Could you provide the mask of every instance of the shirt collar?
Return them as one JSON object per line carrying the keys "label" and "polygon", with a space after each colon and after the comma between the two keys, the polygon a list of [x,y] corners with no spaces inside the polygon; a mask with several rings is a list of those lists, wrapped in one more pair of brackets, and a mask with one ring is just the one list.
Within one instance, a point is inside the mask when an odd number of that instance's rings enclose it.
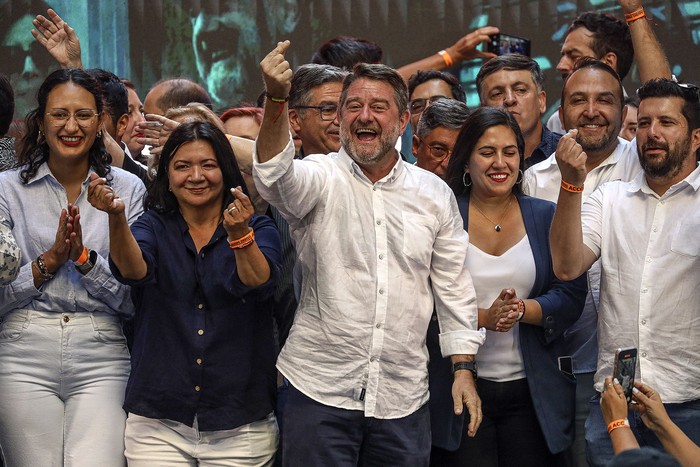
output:
{"label": "shirt collar", "polygon": [[[676,192],[683,188],[685,186],[691,186],[694,191],[698,191],[700,188],[700,165],[696,165],[695,169],[687,177],[670,187],[663,196],[666,196]],[[657,197],[655,192],[648,186],[645,174],[642,170],[631,182],[627,192],[636,192],[640,191],[647,194],[652,194]]]}
{"label": "shirt collar", "polygon": [[[45,160],[38,168],[36,173],[33,178],[28,181],[27,185],[37,182],[47,177],[49,177],[58,183],[58,182],[49,168],[47,163]],[[86,186],[90,180],[90,176],[94,171],[92,167],[90,167],[86,178],[82,183],[83,186]]]}
{"label": "shirt collar", "polygon": [[[341,147],[340,151],[337,154],[337,158],[348,171],[353,173],[365,180],[369,182],[369,180],[364,173],[359,165],[349,156],[344,147]],[[386,176],[376,182],[377,183],[392,183],[397,179],[404,169],[404,162],[397,150],[397,161]],[[331,156],[335,156],[335,154],[331,154]]]}

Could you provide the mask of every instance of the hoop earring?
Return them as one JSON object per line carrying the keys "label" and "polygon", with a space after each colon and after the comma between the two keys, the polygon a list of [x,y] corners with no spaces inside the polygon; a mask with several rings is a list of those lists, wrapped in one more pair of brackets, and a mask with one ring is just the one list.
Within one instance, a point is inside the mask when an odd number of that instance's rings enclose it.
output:
{"label": "hoop earring", "polygon": [[462,179],[463,181],[464,186],[467,187],[471,186],[471,181],[470,177],[467,184],[467,182],[468,172],[464,172]]}
{"label": "hoop earring", "polygon": [[524,176],[522,169],[519,169],[519,174],[518,178],[516,182],[516,184],[521,184],[523,180]]}

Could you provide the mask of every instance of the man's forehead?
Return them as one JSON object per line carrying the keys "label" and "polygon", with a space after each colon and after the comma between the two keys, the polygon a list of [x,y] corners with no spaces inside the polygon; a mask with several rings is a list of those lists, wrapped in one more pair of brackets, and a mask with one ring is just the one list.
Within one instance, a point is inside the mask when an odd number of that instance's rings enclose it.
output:
{"label": "man's forehead", "polygon": [[529,85],[534,85],[535,83],[530,70],[502,69],[486,76],[483,81],[483,85],[487,87],[492,87],[521,83]]}
{"label": "man's forehead", "polygon": [[612,93],[618,97],[622,92],[619,81],[609,73],[601,69],[588,67],[576,70],[570,74],[564,85],[564,94],[567,95],[584,92],[588,94],[592,93],[597,94]]}
{"label": "man's forehead", "polygon": [[312,88],[309,93],[309,96],[312,102],[319,101],[340,101],[340,94],[342,90],[342,81],[328,81]]}
{"label": "man's forehead", "polygon": [[414,89],[411,95],[411,99],[431,97],[434,95],[443,95],[447,97],[454,98],[451,86],[445,81],[438,78],[434,78],[417,85]]}
{"label": "man's forehead", "polygon": [[[562,46],[562,52],[568,52],[572,50],[578,50],[579,52],[583,52],[587,49],[592,49],[594,38],[594,33],[583,26],[580,26],[570,32],[566,37],[563,45]],[[590,55],[591,57],[598,58],[593,55]]]}
{"label": "man's forehead", "polygon": [[662,97],[649,97],[641,100],[639,106],[638,115],[638,119],[647,118],[654,116],[665,115],[684,120],[686,120],[682,113],[683,106],[685,101],[681,97],[675,96],[666,96]]}

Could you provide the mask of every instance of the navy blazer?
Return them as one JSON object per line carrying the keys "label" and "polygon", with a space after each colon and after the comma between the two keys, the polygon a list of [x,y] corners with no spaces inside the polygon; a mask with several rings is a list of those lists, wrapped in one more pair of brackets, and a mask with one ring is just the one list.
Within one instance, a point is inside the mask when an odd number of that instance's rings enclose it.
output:
{"label": "navy blazer", "polygon": [[[553,453],[560,453],[572,444],[575,407],[575,376],[559,371],[558,357],[565,355],[561,336],[580,316],[585,300],[587,289],[585,274],[573,281],[566,282],[558,280],[554,275],[549,245],[549,233],[555,210],[555,203],[519,194],[517,198],[534,258],[536,273],[534,285],[529,297],[538,301],[542,308],[543,322],[542,327],[523,323],[519,327],[520,347],[524,363],[525,371],[535,410],[549,449]],[[453,379],[450,359],[441,357],[438,337],[439,331],[437,319],[434,315],[428,330],[427,343],[430,356],[429,369],[431,429],[433,445],[448,450],[457,450],[460,444],[467,411],[458,417],[454,414],[451,390]],[[469,195],[456,197],[466,230],[468,226]],[[510,284],[503,284],[504,289]]]}

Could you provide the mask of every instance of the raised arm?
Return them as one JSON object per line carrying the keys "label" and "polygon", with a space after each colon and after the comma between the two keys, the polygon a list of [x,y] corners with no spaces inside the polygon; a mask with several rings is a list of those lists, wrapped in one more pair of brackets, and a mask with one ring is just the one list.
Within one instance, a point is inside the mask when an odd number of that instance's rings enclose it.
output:
{"label": "raised arm", "polygon": [[106,183],[105,179],[92,174],[90,183],[88,187],[88,200],[93,207],[107,213],[109,217],[110,256],[120,273],[125,279],[138,280],[145,277],[147,273],[147,266],[139,246],[132,234],[125,213],[125,203]]}
{"label": "raised arm", "polygon": [[[640,77],[642,83],[654,78],[662,78],[671,79],[672,75],[667,58],[650,24],[645,16],[628,23]],[[626,15],[638,12],[642,7],[642,0],[618,0]]]}
{"label": "raised arm", "polygon": [[47,14],[48,18],[41,15],[39,15],[33,20],[33,24],[36,29],[31,31],[32,34],[39,43],[46,48],[51,55],[59,64],[63,68],[82,68],[81,49],[79,40],[74,30],[52,9],[48,9]]}
{"label": "raised arm", "polygon": [[[550,233],[550,244],[554,273],[561,280],[573,280],[587,271],[596,259],[594,254],[583,242],[581,215],[582,192],[587,173],[585,164],[587,157],[580,144],[576,142],[577,130],[573,129],[563,136],[558,144],[555,156],[562,176],[562,184]],[[569,190],[565,189],[565,185],[569,186]]]}
{"label": "raised arm", "polygon": [[258,161],[262,163],[267,162],[281,152],[286,146],[289,140],[288,98],[291,87],[292,70],[284,55],[290,45],[290,41],[278,42],[276,47],[262,60],[260,64],[265,86],[266,98],[264,115],[259,134],[256,140],[256,149]]}
{"label": "raised arm", "polygon": [[485,26],[469,33],[461,38],[451,46],[434,54],[412,63],[403,66],[397,69],[406,82],[411,76],[420,70],[442,70],[461,63],[462,61],[475,58],[482,58],[487,59],[495,57],[494,53],[483,52],[476,49],[478,45],[489,41],[491,35],[499,33],[499,28],[491,26]]}

